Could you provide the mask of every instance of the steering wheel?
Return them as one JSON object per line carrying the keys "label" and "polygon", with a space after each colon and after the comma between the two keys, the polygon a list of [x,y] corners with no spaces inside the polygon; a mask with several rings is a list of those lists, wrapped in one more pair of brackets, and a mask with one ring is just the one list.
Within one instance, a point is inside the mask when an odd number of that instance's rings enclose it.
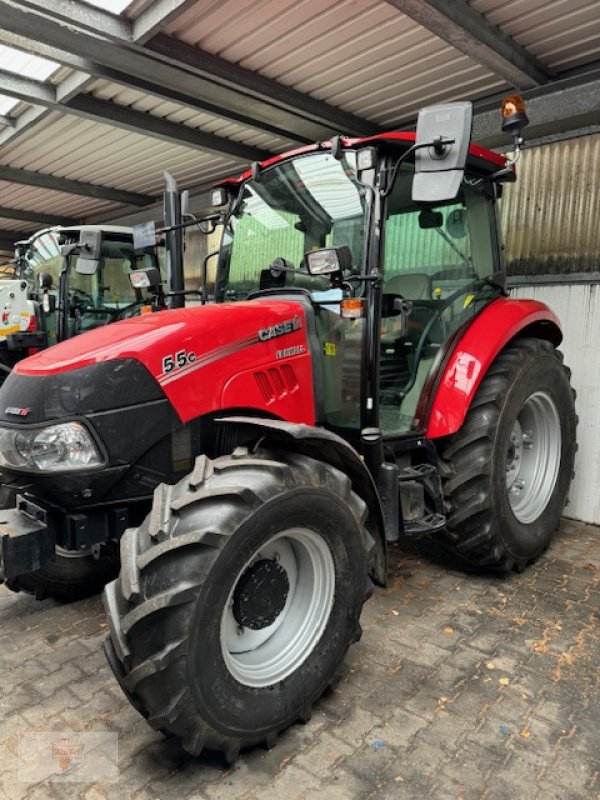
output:
{"label": "steering wheel", "polygon": [[85,304],[88,304],[93,307],[93,299],[91,295],[83,290],[76,287],[69,287],[69,293],[75,295],[71,304],[71,305],[79,307]]}
{"label": "steering wheel", "polygon": [[429,300],[427,299],[411,301],[414,307],[421,307],[435,310],[425,326],[414,351],[413,365],[409,380],[400,393],[401,398],[405,397],[413,387],[416,379],[421,355],[434,324],[439,320],[443,313],[453,302],[464,294],[475,293],[481,288],[490,282],[486,279],[482,279],[470,283],[461,287],[451,294],[444,300]]}
{"label": "steering wheel", "polygon": [[115,311],[109,311],[107,310],[110,315],[109,319],[107,320],[107,324],[124,319],[128,319],[136,316],[136,312],[143,306],[150,304],[145,301],[136,301]]}

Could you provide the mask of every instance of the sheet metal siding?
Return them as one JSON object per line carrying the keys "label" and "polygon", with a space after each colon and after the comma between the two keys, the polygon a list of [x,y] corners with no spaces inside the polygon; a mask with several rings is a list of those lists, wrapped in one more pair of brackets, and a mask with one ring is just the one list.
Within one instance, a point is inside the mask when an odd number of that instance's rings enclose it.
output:
{"label": "sheet metal siding", "polygon": [[517,183],[506,187],[500,205],[500,216],[509,274],[550,274],[597,271],[600,260],[600,134],[594,134],[525,150],[517,167]]}
{"label": "sheet metal siding", "polygon": [[572,369],[572,384],[577,393],[576,408],[579,418],[577,437],[579,446],[575,464],[575,477],[569,494],[570,501],[565,510],[566,516],[594,524],[600,524],[600,353],[598,346],[600,338],[600,285],[521,287],[512,291],[512,296],[520,298],[533,298],[546,303],[558,316],[562,324],[564,339],[560,347],[565,357],[565,363]]}

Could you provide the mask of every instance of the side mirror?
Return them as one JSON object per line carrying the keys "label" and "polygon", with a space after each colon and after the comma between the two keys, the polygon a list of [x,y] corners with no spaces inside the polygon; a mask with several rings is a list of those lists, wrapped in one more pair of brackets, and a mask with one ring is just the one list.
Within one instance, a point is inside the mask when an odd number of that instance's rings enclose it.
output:
{"label": "side mirror", "polygon": [[38,276],[39,288],[43,290],[47,290],[51,288],[53,283],[53,279],[51,274],[47,272],[40,272]]}
{"label": "side mirror", "polygon": [[101,255],[102,243],[102,231],[98,229],[85,229],[80,231],[80,239],[79,243],[80,249],[80,257],[92,260],[99,260]]}
{"label": "side mirror", "polygon": [[189,209],[190,201],[190,197],[189,190],[186,189],[181,192],[180,198],[181,210],[181,214],[182,218],[191,216]]}
{"label": "side mirror", "polygon": [[416,136],[415,173],[412,189],[412,200],[418,203],[437,203],[454,199],[459,191],[465,168],[471,136],[473,110],[471,102],[457,102],[422,109],[419,113]]}
{"label": "side mirror", "polygon": [[155,267],[149,267],[149,268],[133,271],[128,275],[133,289],[154,288],[161,286],[161,277],[159,269]]}
{"label": "side mirror", "polygon": [[373,186],[375,178],[375,170],[377,159],[377,149],[374,147],[363,147],[356,152],[356,161],[357,177],[360,182],[366,185]]}
{"label": "side mirror", "polygon": [[91,275],[95,274],[98,268],[100,261],[102,246],[102,231],[98,229],[85,229],[80,232],[79,250],[80,248],[79,256],[74,270],[79,274],[84,275]]}
{"label": "side mirror", "polygon": [[211,206],[222,207],[228,204],[229,197],[227,192],[224,187],[214,187],[211,191],[210,198],[211,198],[210,202]]}
{"label": "side mirror", "polygon": [[91,259],[80,255],[77,260],[75,267],[76,274],[91,276],[97,272],[100,262],[99,260]]}
{"label": "side mirror", "polygon": [[136,251],[145,249],[147,247],[153,247],[156,243],[156,229],[154,220],[149,220],[149,221],[132,225],[133,246]]}
{"label": "side mirror", "polygon": [[45,293],[43,297],[42,306],[44,313],[54,313],[56,309],[56,296]]}

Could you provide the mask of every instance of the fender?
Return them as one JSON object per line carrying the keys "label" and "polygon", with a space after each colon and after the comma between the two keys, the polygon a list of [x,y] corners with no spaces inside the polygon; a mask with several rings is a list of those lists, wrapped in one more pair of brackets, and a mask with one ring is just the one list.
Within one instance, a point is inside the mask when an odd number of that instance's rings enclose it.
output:
{"label": "fender", "polygon": [[380,586],[386,585],[387,555],[383,512],[378,491],[371,475],[359,455],[349,443],[334,433],[326,429],[298,423],[290,423],[282,420],[264,419],[253,417],[236,416],[216,419],[217,423],[249,429],[250,433],[255,432],[259,434],[263,444],[283,447],[327,463],[348,475],[357,494],[366,502],[369,514],[367,525],[375,540],[375,547],[370,559],[369,570],[372,578]]}
{"label": "fender", "polygon": [[453,434],[460,429],[476,391],[492,362],[508,342],[521,333],[548,340],[556,347],[561,341],[562,335],[558,318],[545,304],[532,300],[513,300],[505,298],[497,298],[476,317],[456,344],[439,379],[425,435],[431,439]]}

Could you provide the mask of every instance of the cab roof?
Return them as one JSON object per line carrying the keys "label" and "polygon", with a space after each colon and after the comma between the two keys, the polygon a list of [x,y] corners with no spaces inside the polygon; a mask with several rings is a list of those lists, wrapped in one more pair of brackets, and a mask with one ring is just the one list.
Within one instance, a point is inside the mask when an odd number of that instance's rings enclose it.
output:
{"label": "cab roof", "polygon": [[[404,145],[404,149],[408,149],[416,141],[416,132],[403,132],[390,132],[361,137],[341,137],[342,148],[353,149],[368,145],[389,144],[397,146]],[[507,161],[506,157],[472,142],[469,147],[468,167],[477,172],[489,175],[507,166]],[[297,156],[314,152],[331,149],[331,140],[308,145],[271,157],[258,163],[262,170],[263,169]],[[227,178],[217,182],[215,186],[232,185],[237,185],[251,178],[253,169],[249,168],[239,176]]]}

